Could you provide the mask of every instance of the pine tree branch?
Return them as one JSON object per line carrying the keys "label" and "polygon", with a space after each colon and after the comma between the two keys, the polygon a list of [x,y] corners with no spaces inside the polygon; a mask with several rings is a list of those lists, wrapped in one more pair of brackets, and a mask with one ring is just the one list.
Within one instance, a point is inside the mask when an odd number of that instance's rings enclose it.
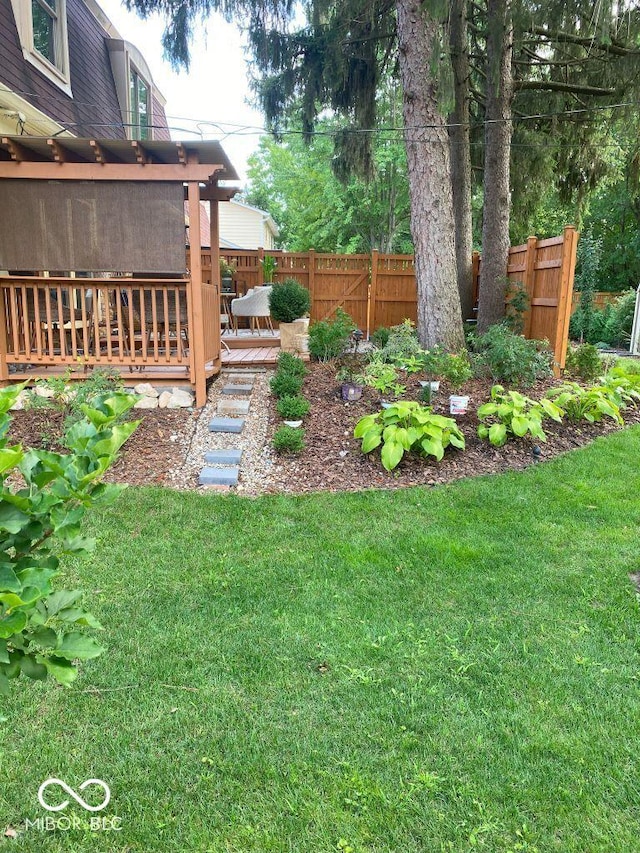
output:
{"label": "pine tree branch", "polygon": [[599,41],[594,38],[587,38],[560,31],[552,32],[543,27],[537,27],[535,26],[530,28],[530,32],[548,39],[550,41],[569,43],[596,49],[619,56],[640,55],[640,51],[623,45],[618,42],[611,42],[607,43]]}
{"label": "pine tree branch", "polygon": [[525,90],[543,90],[573,93],[596,96],[610,96],[615,94],[615,89],[608,89],[577,84],[567,83],[560,81],[547,81],[525,80],[515,82],[515,88],[520,91]]}

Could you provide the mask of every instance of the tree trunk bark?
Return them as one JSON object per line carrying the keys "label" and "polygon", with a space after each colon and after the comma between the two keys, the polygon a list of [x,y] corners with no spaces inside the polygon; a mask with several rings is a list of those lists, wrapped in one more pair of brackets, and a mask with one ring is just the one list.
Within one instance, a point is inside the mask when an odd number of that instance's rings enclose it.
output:
{"label": "tree trunk bark", "polygon": [[452,186],[455,229],[455,242],[458,284],[463,321],[474,317],[472,258],[473,247],[472,228],[472,180],[470,150],[470,133],[469,86],[470,76],[467,34],[466,0],[454,0],[451,4],[449,38],[454,84],[455,107],[449,118],[451,126],[449,130]]}
{"label": "tree trunk bark", "polygon": [[463,346],[464,340],[456,272],[454,228],[448,136],[443,117],[438,107],[438,84],[429,69],[437,65],[439,46],[439,23],[429,15],[428,4],[415,0],[396,0],[400,72],[403,88],[403,108],[411,209],[411,229],[414,246],[418,309],[418,335],[422,346],[428,348],[441,344],[453,352]]}
{"label": "tree trunk bark", "polygon": [[513,38],[510,0],[488,0],[487,73],[483,221],[482,256],[480,275],[478,330],[482,332],[503,318],[505,313],[506,278],[509,246],[510,186],[510,146],[512,130],[511,109],[513,94],[512,60]]}

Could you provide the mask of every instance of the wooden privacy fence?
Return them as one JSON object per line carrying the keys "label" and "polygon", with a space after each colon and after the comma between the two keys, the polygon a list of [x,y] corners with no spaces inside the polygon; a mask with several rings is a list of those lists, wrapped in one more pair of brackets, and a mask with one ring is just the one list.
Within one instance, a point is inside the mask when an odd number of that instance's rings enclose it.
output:
{"label": "wooden privacy fence", "polygon": [[[327,319],[339,308],[344,309],[367,335],[379,327],[396,325],[407,318],[415,321],[417,316],[417,294],[413,256],[382,254],[374,251],[371,255],[338,255],[313,252],[291,253],[276,251],[223,249],[220,254],[236,266],[235,282],[240,292],[263,283],[261,260],[268,254],[277,260],[275,282],[290,276],[296,278],[311,292],[311,319],[315,321]],[[572,226],[567,226],[559,237],[541,240],[531,236],[525,245],[510,247],[506,273],[509,281],[522,283],[528,295],[530,308],[525,315],[525,335],[531,338],[548,339],[558,365],[563,368],[566,353],[578,233]],[[473,262],[475,300],[477,305],[480,258],[475,252]],[[211,270],[211,254],[203,253],[203,271]]]}

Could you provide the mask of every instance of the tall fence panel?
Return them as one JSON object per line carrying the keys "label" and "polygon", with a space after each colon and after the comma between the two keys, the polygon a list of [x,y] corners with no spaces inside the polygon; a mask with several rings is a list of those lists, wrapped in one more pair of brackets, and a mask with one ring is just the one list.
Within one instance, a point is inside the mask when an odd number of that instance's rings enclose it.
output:
{"label": "tall fence panel", "polygon": [[[297,279],[309,289],[312,301],[311,320],[322,320],[331,317],[339,307],[345,310],[359,327],[369,334],[379,327],[396,325],[407,318],[415,321],[417,314],[417,292],[413,255],[382,255],[374,252],[370,255],[343,255],[268,251],[276,260],[275,282],[291,276]],[[510,247],[507,264],[507,276],[510,282],[523,284],[529,299],[529,308],[524,317],[526,338],[549,339],[557,365],[564,367],[567,346],[578,235],[573,226],[567,226],[561,236],[543,240],[531,236],[525,244]],[[240,292],[263,283],[262,259],[266,256],[264,250],[222,250],[221,255],[236,265],[235,281]],[[477,299],[481,261],[478,253],[473,254],[473,280],[474,294]]]}

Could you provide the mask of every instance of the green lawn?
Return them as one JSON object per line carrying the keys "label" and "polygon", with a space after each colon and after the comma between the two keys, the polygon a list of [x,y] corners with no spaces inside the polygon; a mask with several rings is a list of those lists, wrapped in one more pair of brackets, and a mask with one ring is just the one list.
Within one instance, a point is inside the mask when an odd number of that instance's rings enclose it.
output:
{"label": "green lawn", "polygon": [[[69,568],[88,593],[86,602],[104,624],[108,653],[86,665],[72,690],[21,680],[4,706],[0,755],[0,851],[168,851],[297,851],[301,853],[445,851],[627,853],[640,850],[640,610],[628,573],[640,570],[640,428],[634,428],[527,472],[472,480],[441,488],[253,500],[132,488],[111,508],[91,515],[89,526],[100,541],[93,560]],[[100,814],[122,819],[121,832],[27,830],[16,841],[1,837],[6,824],[19,828],[45,814],[36,801],[38,786],[53,775],[75,788],[91,776],[111,785],[112,803]],[[88,814],[74,804],[65,812],[85,822]]]}

